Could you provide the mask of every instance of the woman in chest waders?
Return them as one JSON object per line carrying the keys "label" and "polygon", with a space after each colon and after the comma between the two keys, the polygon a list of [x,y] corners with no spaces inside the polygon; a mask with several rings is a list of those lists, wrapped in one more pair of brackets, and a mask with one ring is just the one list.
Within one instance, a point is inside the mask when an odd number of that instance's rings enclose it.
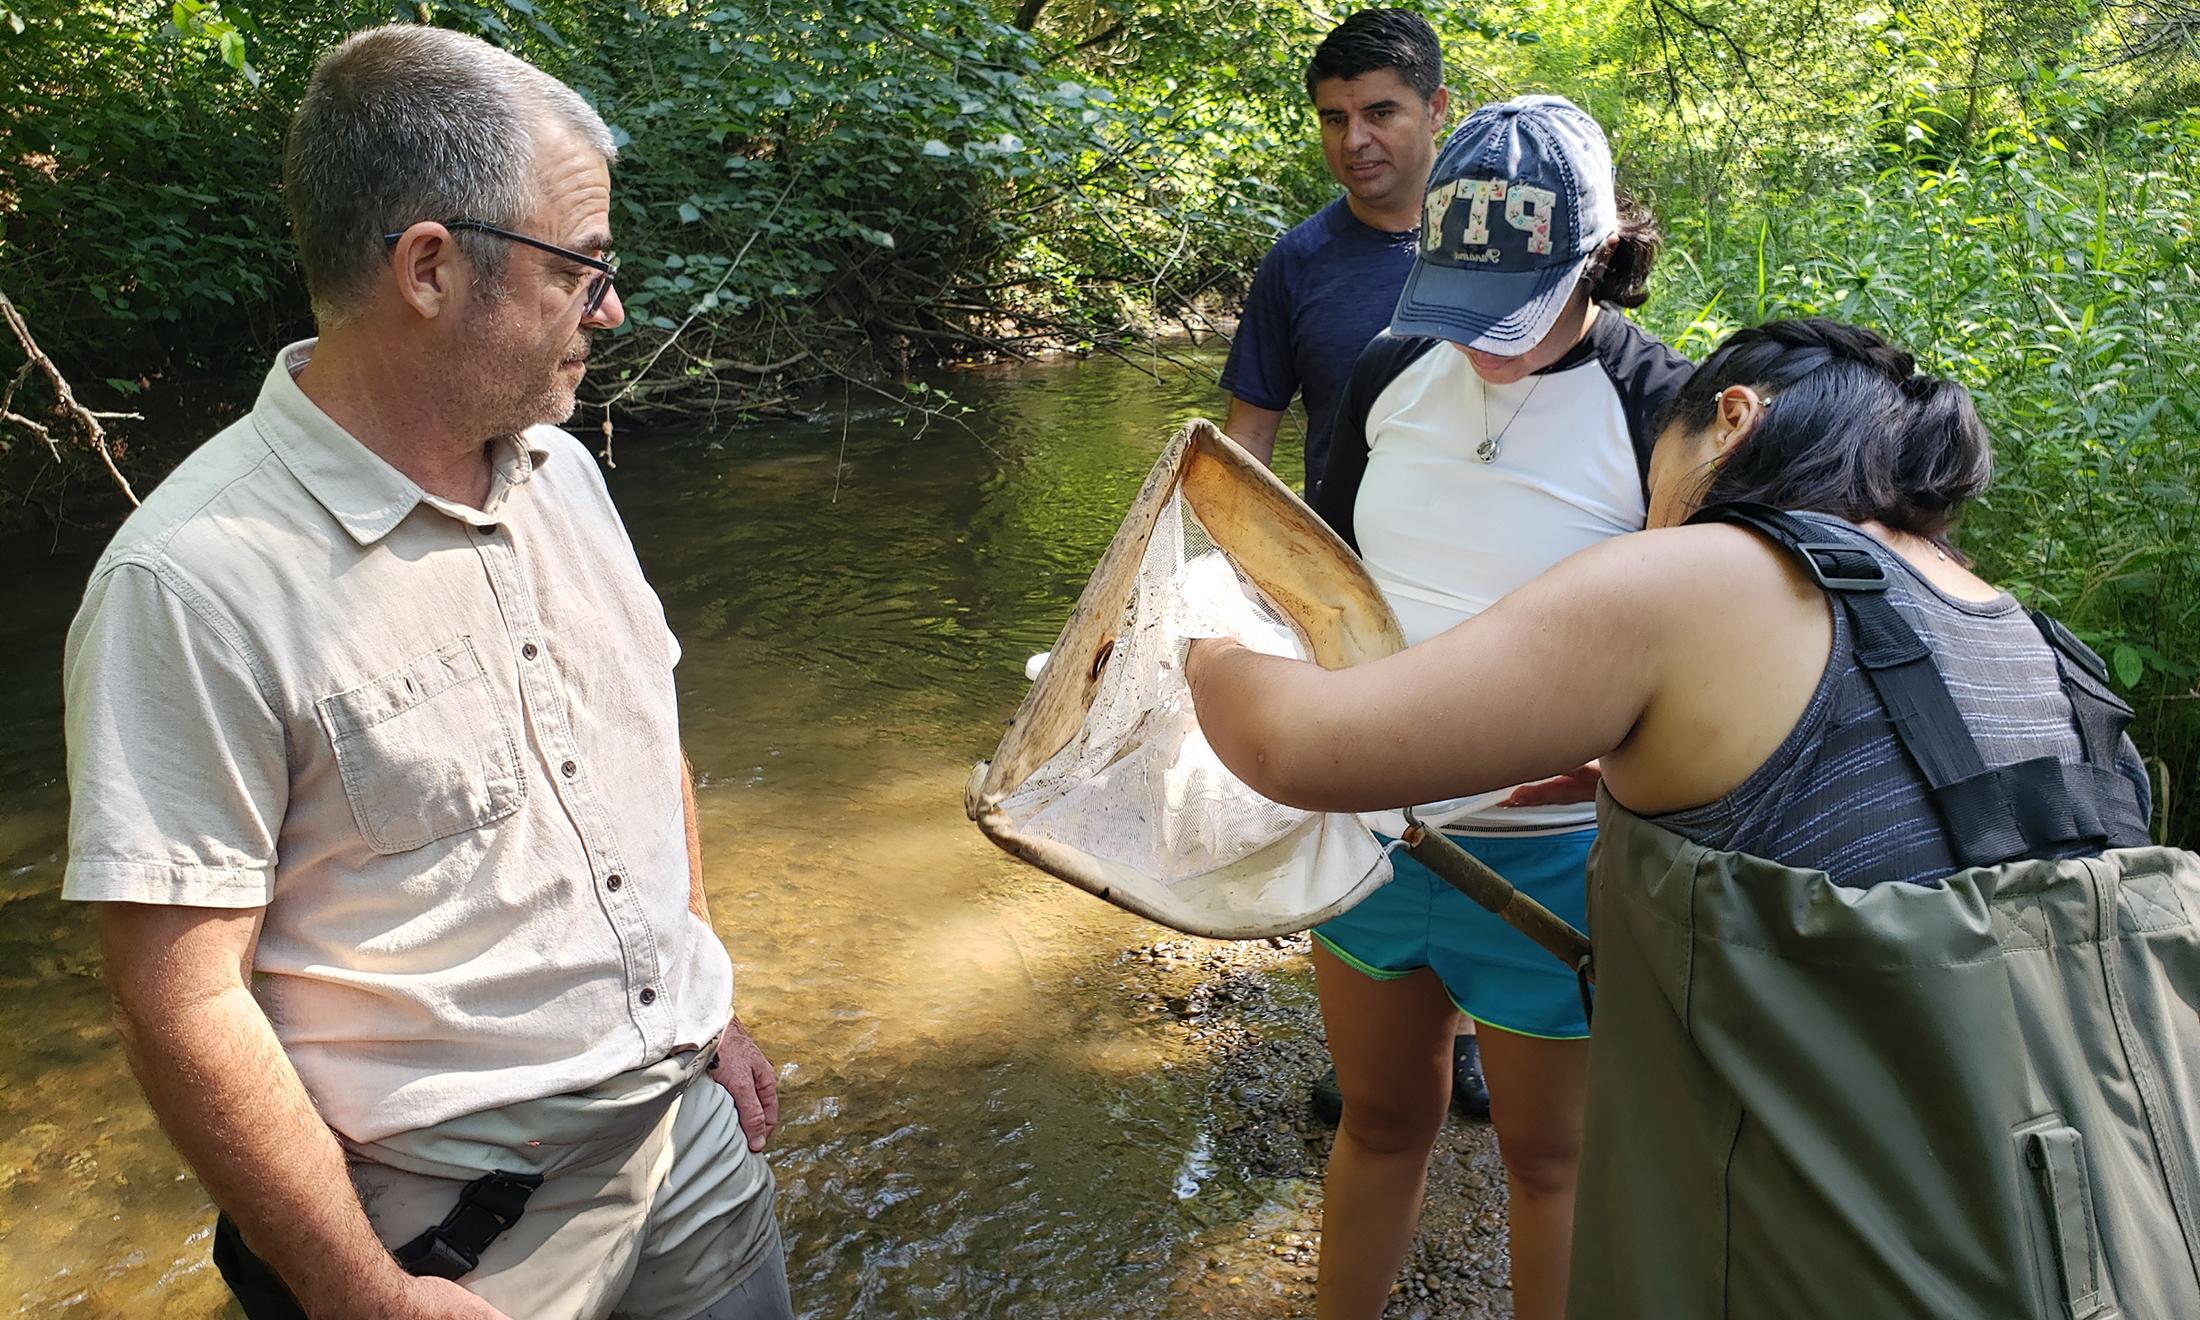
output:
{"label": "woman in chest waders", "polygon": [[[1425,641],[1474,616],[1573,553],[1644,526],[1655,419],[1689,375],[1687,362],[1628,323],[1620,308],[1640,305],[1659,238],[1646,213],[1620,202],[1605,137],[1591,118],[1559,97],[1529,97],[1476,109],[1447,140],[1430,175],[1420,250],[1389,331],[1364,351],[1341,405],[1330,465],[1314,507],[1358,552],[1413,643]],[[1401,852],[1390,884],[1314,932],[1317,983],[1344,1111],[1325,1181],[1318,1303],[1323,1318],[1379,1315],[1411,1241],[1431,1152],[1453,1083],[1452,1040],[1462,1012],[1474,1019],[1509,1191],[1515,1313],[1530,1320],[1559,1314],[1580,1133],[1587,1026],[1573,974]],[[1419,815],[1547,905],[1581,923],[1585,861],[1594,836],[1593,775],[1577,774],[1546,784],[1424,806]]]}
{"label": "woman in chest waders", "polygon": [[[1826,321],[1778,322],[1732,335],[1689,380],[1671,408],[1652,455],[1649,530],[1587,548],[1459,626],[1390,658],[1339,672],[1257,655],[1225,639],[1194,643],[1187,667],[1203,730],[1229,768],[1274,800],[1316,810],[1370,810],[1530,782],[1597,759],[1604,784],[1595,939],[1605,946],[1604,905],[1663,876],[1606,869],[1613,857],[1642,856],[1651,827],[1696,858],[1744,854],[1807,872],[1801,886],[1932,885],[1962,868],[1973,830],[1951,841],[1932,748],[1912,745],[1917,719],[1891,714],[1889,673],[1930,657],[1982,762],[2072,786],[2079,826],[2024,856],[2079,856],[2145,843],[2149,784],[2107,693],[2081,647],[1968,570],[1948,538],[1959,509],[1987,487],[1989,442],[1962,387],[1913,373],[1911,359],[1870,332]],[[2004,1260],[1917,1261],[1974,1216],[1931,1213],[1866,1181],[1859,1213],[1838,1221],[1860,1240],[1853,1279],[1803,1283],[1812,1249],[1738,1209],[1721,1221],[1695,1184],[1644,1190],[1632,1218],[1683,1220],[1637,1229],[1719,1269],[1747,1270],[1743,1241],[1757,1244],[1759,1284],[1786,1300],[1768,1311],[1718,1302],[1578,1314],[2031,1314],[1916,1301],[1886,1311],[1835,1306],[1882,1267],[1985,1287]],[[1836,1114],[1846,1106],[1845,1068],[1862,1066],[1868,1038],[1895,1026],[1865,1014],[1819,1016],[1790,1062]],[[1722,521],[1682,526],[1699,510],[1734,501],[1786,512],[1789,532],[1846,547],[1808,568],[1764,534]],[[1897,1138],[1963,1106],[1960,1074],[1858,1118]],[[1740,1021],[1741,1056],[1770,1047],[1748,982],[1717,1008]],[[1695,1117],[1686,1104],[1626,1122],[1635,1141],[1677,1141]],[[1709,1142],[1689,1176],[1733,1193],[1735,1147]],[[1900,623],[1829,604],[1829,592],[1868,577],[1858,610],[1892,604]],[[1597,1067],[1606,1060],[1623,1007],[1607,983]],[[1901,974],[1872,983],[1866,1003],[1892,1010],[1908,981]],[[1645,1079],[1598,1078],[1597,1096],[1618,1096]],[[1873,1169],[1890,1186],[1907,1176],[1894,1160]],[[1693,1032],[1706,1005],[1675,1006]],[[1907,630],[1923,645],[1889,644]]]}

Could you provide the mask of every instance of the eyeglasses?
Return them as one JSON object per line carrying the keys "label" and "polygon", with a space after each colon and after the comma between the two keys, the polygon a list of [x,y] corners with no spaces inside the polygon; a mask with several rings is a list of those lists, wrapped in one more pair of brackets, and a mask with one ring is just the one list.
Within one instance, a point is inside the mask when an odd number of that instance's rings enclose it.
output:
{"label": "eyeglasses", "polygon": [[[618,266],[617,253],[607,251],[601,259],[486,223],[467,218],[442,222],[446,229],[475,231],[522,244],[560,257],[597,272],[588,282],[582,317],[594,316],[612,289]],[[382,235],[385,246],[394,246],[402,236],[403,230]]]}

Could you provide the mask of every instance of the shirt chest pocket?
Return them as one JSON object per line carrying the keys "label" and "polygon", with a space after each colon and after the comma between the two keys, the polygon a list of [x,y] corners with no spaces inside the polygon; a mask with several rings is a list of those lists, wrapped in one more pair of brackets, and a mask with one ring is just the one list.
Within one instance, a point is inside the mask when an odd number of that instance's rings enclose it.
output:
{"label": "shirt chest pocket", "polygon": [[508,817],[524,803],[525,787],[513,738],[471,639],[463,636],[370,682],[318,700],[316,711],[333,748],[353,815],[368,844],[379,854],[400,853]]}

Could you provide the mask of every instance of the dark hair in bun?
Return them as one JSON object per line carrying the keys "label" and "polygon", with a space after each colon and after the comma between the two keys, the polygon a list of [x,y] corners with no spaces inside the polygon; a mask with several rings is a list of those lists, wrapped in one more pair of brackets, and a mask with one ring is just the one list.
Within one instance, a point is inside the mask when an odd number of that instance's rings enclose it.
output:
{"label": "dark hair in bun", "polygon": [[1826,319],[1774,321],[1732,334],[1705,360],[1675,398],[1664,419],[1695,432],[1711,424],[1721,392],[1733,385],[1748,385],[1771,401],[1758,423],[1717,469],[1703,495],[1703,505],[1746,500],[1786,510],[1823,512],[1854,522],[1872,521],[1943,544],[1963,504],[1986,491],[1992,472],[1991,444],[1967,390],[1951,381],[1915,373],[1913,358],[1869,330]]}
{"label": "dark hair in bun", "polygon": [[1591,299],[1630,309],[1642,307],[1648,298],[1647,281],[1665,239],[1650,209],[1621,187],[1616,194],[1619,223],[1616,245],[1592,278]]}

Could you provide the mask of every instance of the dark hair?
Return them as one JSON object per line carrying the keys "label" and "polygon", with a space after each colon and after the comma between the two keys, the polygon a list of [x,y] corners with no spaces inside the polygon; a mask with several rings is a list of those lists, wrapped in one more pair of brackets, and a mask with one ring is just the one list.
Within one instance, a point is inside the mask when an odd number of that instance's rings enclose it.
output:
{"label": "dark hair", "polygon": [[1639,308],[1648,300],[1647,281],[1665,239],[1649,208],[1631,195],[1625,188],[1617,188],[1615,196],[1619,218],[1618,241],[1596,275],[1590,291],[1592,299],[1630,309]]}
{"label": "dark hair", "polygon": [[1436,32],[1421,14],[1404,9],[1372,8],[1351,14],[1321,41],[1307,67],[1304,84],[1311,100],[1319,82],[1334,78],[1351,79],[1379,70],[1392,69],[1427,102],[1442,84],[1442,54]]}
{"label": "dark hair", "polygon": [[1988,489],[1992,466],[1990,440],[1966,389],[1948,380],[1915,374],[1912,356],[1869,330],[1825,319],[1774,321],[1730,335],[1698,368],[1671,403],[1664,420],[1697,432],[1711,423],[1720,393],[1733,384],[1752,386],[1771,401],[1754,428],[1714,471],[1701,502],[1751,501],[1781,509],[1827,513],[1852,522],[1872,521],[1947,545],[1947,534],[1961,506]]}

